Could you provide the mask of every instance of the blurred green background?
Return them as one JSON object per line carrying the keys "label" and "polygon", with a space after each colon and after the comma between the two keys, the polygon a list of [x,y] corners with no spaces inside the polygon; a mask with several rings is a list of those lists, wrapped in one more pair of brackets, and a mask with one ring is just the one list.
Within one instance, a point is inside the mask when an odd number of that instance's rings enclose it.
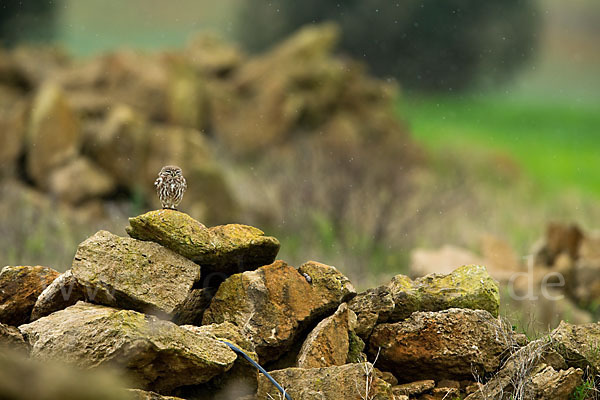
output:
{"label": "blurred green background", "polygon": [[[342,27],[342,42],[337,52],[367,64],[367,70],[387,82],[398,82],[399,91],[393,112],[423,150],[423,164],[414,172],[411,198],[406,200],[400,232],[381,240],[373,235],[348,234],[357,227],[341,226],[326,214],[317,212],[307,221],[305,233],[281,221],[262,227],[282,240],[281,257],[295,264],[311,258],[346,267],[363,287],[407,269],[410,252],[417,247],[434,247],[453,243],[476,251],[481,234],[490,232],[504,238],[524,257],[549,220],[574,221],[588,229],[597,228],[600,215],[600,3],[596,0],[466,1],[376,1],[320,2],[267,1],[250,3],[240,0],[202,1],[116,0],[65,0],[50,2],[29,2],[27,7],[18,4],[2,11],[2,39],[8,47],[31,42],[56,43],[81,60],[124,47],[149,51],[182,48],[193,33],[211,30],[226,40],[237,43],[249,53],[264,51],[303,25],[334,19]],[[27,234],[30,248],[4,256],[5,263],[67,263],[68,257],[49,252],[45,243],[46,230]],[[68,242],[76,243],[83,235],[71,232]],[[299,210],[287,209],[290,216]]]}

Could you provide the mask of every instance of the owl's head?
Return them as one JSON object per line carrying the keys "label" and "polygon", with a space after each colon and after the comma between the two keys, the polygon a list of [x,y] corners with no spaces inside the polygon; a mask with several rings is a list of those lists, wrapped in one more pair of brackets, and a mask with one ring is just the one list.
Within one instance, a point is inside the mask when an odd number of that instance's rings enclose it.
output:
{"label": "owl's head", "polygon": [[172,165],[168,165],[163,167],[159,173],[159,176],[165,177],[166,176],[171,176],[173,177],[178,176],[182,176],[182,171],[180,167]]}

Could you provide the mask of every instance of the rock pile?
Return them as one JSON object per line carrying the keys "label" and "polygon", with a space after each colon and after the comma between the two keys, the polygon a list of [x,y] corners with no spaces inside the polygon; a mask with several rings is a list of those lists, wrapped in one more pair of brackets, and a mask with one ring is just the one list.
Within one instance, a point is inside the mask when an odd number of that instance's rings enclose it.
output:
{"label": "rock pile", "polygon": [[[45,267],[5,267],[0,274],[0,349],[18,349],[20,356],[0,356],[0,376],[9,374],[26,354],[34,363],[59,361],[83,371],[112,369],[125,377],[120,385],[129,387],[103,398],[158,399],[257,399],[280,398],[276,387],[228,345],[242,349],[250,359],[263,365],[293,400],[321,399],[438,400],[450,398],[485,399],[568,399],[577,386],[600,370],[597,344],[600,339],[600,324],[572,325],[564,322],[546,338],[530,342],[498,319],[499,287],[482,266],[465,265],[447,274],[433,274],[414,280],[399,274],[386,284],[358,294],[349,280],[337,268],[309,260],[297,269],[276,258],[280,243],[254,227],[230,225],[209,228],[181,212],[161,209],[130,219],[129,239],[102,230],[80,244],[70,270],[61,275]],[[0,398],[10,389],[0,384]]]}
{"label": "rock pile", "polygon": [[196,38],[185,49],[153,54],[124,51],[110,53],[79,62],[54,49],[23,49],[0,52],[0,179],[25,181],[53,198],[77,208],[97,210],[104,200],[116,201],[125,197],[157,207],[152,184],[162,165],[173,164],[181,166],[190,185],[181,207],[198,218],[214,224],[234,220],[240,208],[225,176],[230,164],[216,161],[223,158],[271,157],[265,153],[289,152],[303,142],[356,159],[369,146],[381,150],[394,149],[393,161],[399,171],[398,160],[409,162],[411,151],[405,129],[397,122],[393,109],[394,86],[367,76],[361,64],[332,55],[340,33],[334,25],[323,25],[303,30],[264,55],[249,58],[234,46],[207,35]]}

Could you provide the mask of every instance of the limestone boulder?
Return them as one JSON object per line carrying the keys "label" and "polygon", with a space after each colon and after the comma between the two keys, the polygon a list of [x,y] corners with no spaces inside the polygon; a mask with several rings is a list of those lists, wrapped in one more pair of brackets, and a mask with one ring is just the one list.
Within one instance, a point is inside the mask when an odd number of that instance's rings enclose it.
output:
{"label": "limestone boulder", "polygon": [[435,377],[439,379],[469,379],[474,372],[481,375],[495,371],[499,366],[503,355],[509,346],[503,326],[488,311],[464,309],[451,309],[438,312],[415,312],[407,319],[401,322],[381,324],[375,327],[369,341],[369,354],[374,358],[379,352],[378,368],[391,372],[401,381],[407,382]]}
{"label": "limestone boulder", "polygon": [[[281,261],[257,269],[230,276],[220,286],[204,316],[203,324],[231,322],[241,328],[243,333],[251,339],[262,362],[273,361],[286,351],[290,349],[299,336],[315,321],[333,311],[343,302],[355,295],[355,291],[348,279],[333,267],[313,262],[306,263],[298,270]],[[302,273],[306,273],[312,279],[310,284]]]}
{"label": "limestone boulder", "polygon": [[78,120],[63,92],[59,87],[53,84],[49,84],[40,88],[34,99],[30,115],[29,128],[26,141],[27,159],[27,173],[39,187],[47,189],[49,185],[49,176],[54,169],[65,164],[76,156],[80,148],[81,142],[81,131]]}
{"label": "limestone boulder", "polygon": [[250,270],[273,262],[279,250],[279,242],[276,238],[264,235],[263,231],[250,226],[235,224],[224,225],[207,228],[202,224],[184,213],[172,210],[157,210],[129,219],[130,225],[127,229],[127,233],[132,237],[140,240],[153,241],[162,245],[186,257],[202,266],[203,274],[218,273],[225,277],[234,273]]}
{"label": "limestone boulder", "polygon": [[136,310],[159,315],[165,318],[171,318],[183,309],[195,285],[200,280],[200,267],[186,258],[155,243],[120,237],[105,231],[100,231],[79,245],[72,266],[72,273],[77,282],[86,288],[86,299],[95,303]]}
{"label": "limestone boulder", "polygon": [[[359,400],[367,398],[374,400],[394,400],[390,384],[374,376],[373,367],[370,363],[359,363],[339,366],[306,369],[298,368],[289,368],[269,372],[273,377],[286,391],[293,400],[336,400],[340,399],[351,400]],[[262,375],[259,378],[257,398],[262,399],[272,398],[277,399],[280,395],[275,386]],[[366,384],[369,379],[371,387],[367,388]]]}
{"label": "limestone boulder", "polygon": [[390,317],[390,321],[398,321],[406,318],[416,311],[438,311],[451,308],[462,308],[486,310],[497,318],[500,304],[499,288],[497,283],[488,273],[485,267],[477,265],[466,265],[458,268],[449,274],[445,275],[439,274],[432,274],[413,280],[403,275],[396,275],[388,285],[394,301],[394,310]]}
{"label": "limestone boulder", "polygon": [[333,315],[322,320],[310,333],[304,342],[298,356],[297,366],[300,368],[313,368],[326,367],[345,364],[348,356],[350,342],[349,337],[349,333],[356,318],[354,314],[348,307],[345,302],[339,306],[337,310]]}
{"label": "limestone boulder", "polygon": [[60,275],[46,287],[38,297],[33,307],[31,314],[31,322],[40,318],[75,304],[79,301],[86,299],[86,288],[77,281],[70,269]]}
{"label": "limestone boulder", "polygon": [[116,183],[111,176],[97,166],[88,159],[84,157],[79,157],[72,160],[63,166],[55,169],[49,177],[49,191],[60,200],[72,204],[78,204],[86,200],[92,199],[110,194],[116,189]]}
{"label": "limestone boulder", "polygon": [[45,360],[57,359],[84,369],[93,369],[108,365],[123,368],[129,377],[134,380],[138,388],[160,392],[169,391],[180,386],[204,383],[216,376],[230,369],[236,359],[235,353],[211,336],[191,332],[170,322],[129,310],[120,310],[108,307],[80,302],[74,305],[31,323],[19,327],[33,348],[31,354],[34,359]]}
{"label": "limestone boulder", "polygon": [[0,272],[0,322],[10,325],[18,325],[29,322],[33,308],[37,298],[48,285],[61,274],[50,268],[42,266],[6,266]]}

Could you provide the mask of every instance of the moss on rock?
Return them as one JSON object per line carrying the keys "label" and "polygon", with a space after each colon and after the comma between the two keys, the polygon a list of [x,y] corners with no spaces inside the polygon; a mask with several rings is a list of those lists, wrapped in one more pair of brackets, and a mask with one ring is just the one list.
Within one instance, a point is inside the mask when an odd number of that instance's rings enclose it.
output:
{"label": "moss on rock", "polygon": [[280,244],[276,238],[264,235],[261,230],[251,226],[236,224],[222,225],[208,228],[185,213],[173,210],[155,210],[139,216],[129,219],[130,225],[127,229],[127,233],[132,237],[141,240],[154,241],[182,255],[199,264],[203,267],[203,272],[221,272],[228,275],[253,269],[273,262],[279,250]]}

